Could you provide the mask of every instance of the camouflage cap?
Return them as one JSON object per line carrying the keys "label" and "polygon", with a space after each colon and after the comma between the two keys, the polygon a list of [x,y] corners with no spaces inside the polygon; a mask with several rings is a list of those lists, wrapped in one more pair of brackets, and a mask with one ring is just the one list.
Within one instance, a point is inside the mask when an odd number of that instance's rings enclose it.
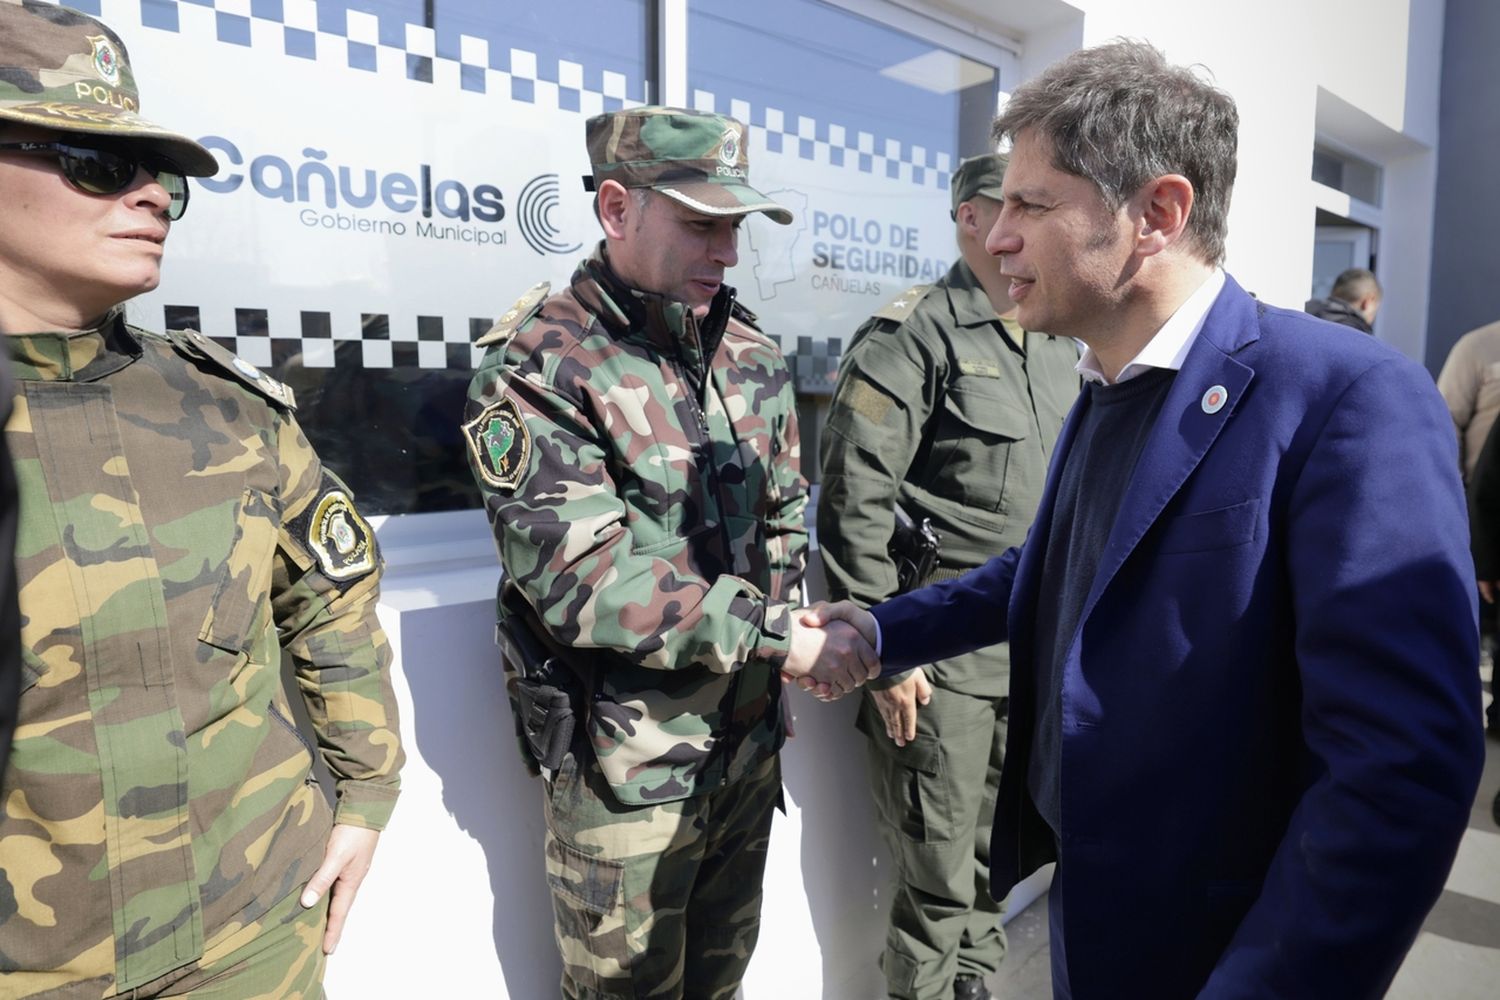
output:
{"label": "camouflage cap", "polygon": [[139,116],[139,94],[126,49],[119,37],[101,22],[81,12],[39,0],[0,0],[0,121],[9,120],[61,131],[140,141],[171,159],[189,176],[211,176],[218,171],[218,162],[207,149],[185,136],[167,130]]}
{"label": "camouflage cap", "polygon": [[1002,200],[1001,186],[1009,158],[998,154],[987,154],[964,159],[952,176],[950,183],[952,195],[951,208],[955,215],[959,205],[977,196],[983,196],[998,201]]}
{"label": "camouflage cap", "polygon": [[790,211],[749,186],[745,126],[735,119],[710,113],[663,107],[643,107],[596,115],[586,122],[586,138],[593,174],[584,181],[587,190],[595,190],[604,180],[613,180],[628,188],[651,188],[700,213],[717,216],[739,215],[760,211],[784,226],[794,219]]}

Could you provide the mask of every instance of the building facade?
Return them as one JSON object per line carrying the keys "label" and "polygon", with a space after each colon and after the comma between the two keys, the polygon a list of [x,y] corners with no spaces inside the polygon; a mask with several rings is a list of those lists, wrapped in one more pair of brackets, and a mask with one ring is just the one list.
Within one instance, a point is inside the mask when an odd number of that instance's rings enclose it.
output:
{"label": "building facade", "polygon": [[[730,113],[750,124],[752,183],[798,213],[791,227],[748,221],[731,282],[791,357],[805,411],[804,461],[814,460],[819,407],[832,385],[840,349],[864,317],[911,286],[939,277],[955,257],[946,185],[960,158],[988,149],[988,123],[1008,92],[1067,51],[1122,35],[1148,38],[1177,62],[1202,63],[1238,101],[1243,122],[1227,267],[1264,301],[1297,308],[1334,264],[1373,264],[1387,291],[1375,332],[1415,358],[1427,354],[1444,4],[1407,0],[1273,0],[1253,5],[1161,0],[550,0],[74,0],[118,29],[132,51],[149,115],[179,125],[215,152],[225,169],[195,186],[193,215],[174,232],[161,288],[131,306],[137,324],[197,328],[294,387],[310,437],[371,513],[390,567],[380,613],[393,642],[408,757],[402,802],[327,978],[333,992],[389,995],[392,953],[428,958],[404,964],[424,993],[525,998],[551,995],[558,977],[542,863],[539,790],[517,761],[492,631],[497,566],[456,429],[480,331],[539,279],[561,284],[599,236],[584,186],[584,118],[604,110],[658,101]],[[873,828],[852,701],[826,707],[797,695],[798,735],[784,754],[788,813],[775,827],[761,940],[744,994],[863,999],[877,994],[888,862]]]}

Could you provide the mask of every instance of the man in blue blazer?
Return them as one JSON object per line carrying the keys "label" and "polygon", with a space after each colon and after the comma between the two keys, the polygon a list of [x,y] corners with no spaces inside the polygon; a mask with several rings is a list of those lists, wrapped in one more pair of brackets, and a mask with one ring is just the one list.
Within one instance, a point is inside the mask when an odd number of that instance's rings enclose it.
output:
{"label": "man in blue blazer", "polygon": [[[1037,518],[1026,542],[967,575],[874,607],[885,670],[893,672],[1009,639],[1012,656],[1011,723],[991,854],[997,894],[1049,861],[1059,862],[1050,897],[1055,995],[1094,998],[1381,997],[1443,885],[1468,817],[1483,761],[1472,562],[1450,418],[1426,371],[1366,335],[1258,302],[1220,270],[1237,147],[1234,101],[1142,43],[1119,42],[1073,54],[1015,92],[994,131],[1013,142],[1003,210],[987,246],[1003,258],[1022,326],[1082,340],[1086,386],[1058,441]],[[877,639],[870,615],[843,603],[810,613],[811,624],[842,617]]]}

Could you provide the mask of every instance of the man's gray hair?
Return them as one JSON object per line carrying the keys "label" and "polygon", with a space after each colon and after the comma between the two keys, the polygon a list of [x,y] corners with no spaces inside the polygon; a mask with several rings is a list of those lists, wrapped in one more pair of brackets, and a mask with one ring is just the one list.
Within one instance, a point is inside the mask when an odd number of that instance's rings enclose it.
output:
{"label": "man's gray hair", "polygon": [[1152,178],[1179,173],[1191,183],[1195,196],[1186,230],[1201,258],[1214,265],[1223,264],[1229,204],[1236,171],[1238,113],[1233,99],[1186,68],[1170,65],[1160,51],[1145,42],[1124,39],[1072,53],[1017,89],[993,125],[993,136],[996,142],[1032,129],[1051,145],[1054,167],[1090,181],[1115,211]]}

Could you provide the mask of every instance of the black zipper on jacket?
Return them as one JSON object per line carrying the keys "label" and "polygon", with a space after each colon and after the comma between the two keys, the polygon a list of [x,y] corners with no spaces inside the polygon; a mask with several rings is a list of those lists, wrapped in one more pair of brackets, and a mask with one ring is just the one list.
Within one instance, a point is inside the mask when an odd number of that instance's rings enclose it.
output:
{"label": "black zipper on jacket", "polygon": [[[701,433],[700,465],[716,503],[721,541],[727,567],[730,572],[735,571],[733,546],[724,512],[726,507],[713,453],[713,441],[702,399],[712,389],[712,359],[722,341],[722,330],[711,354],[695,319],[690,312],[685,320],[697,342],[698,352],[702,360],[702,376],[696,391],[689,393],[692,409]],[[743,667],[733,673],[728,690],[725,732],[720,753],[723,769],[718,783],[721,788],[730,781],[730,766],[746,734],[735,724]],[[672,363],[691,390],[693,386],[684,371],[685,360],[680,340]],[[734,298],[730,292],[722,306],[726,327]]]}

